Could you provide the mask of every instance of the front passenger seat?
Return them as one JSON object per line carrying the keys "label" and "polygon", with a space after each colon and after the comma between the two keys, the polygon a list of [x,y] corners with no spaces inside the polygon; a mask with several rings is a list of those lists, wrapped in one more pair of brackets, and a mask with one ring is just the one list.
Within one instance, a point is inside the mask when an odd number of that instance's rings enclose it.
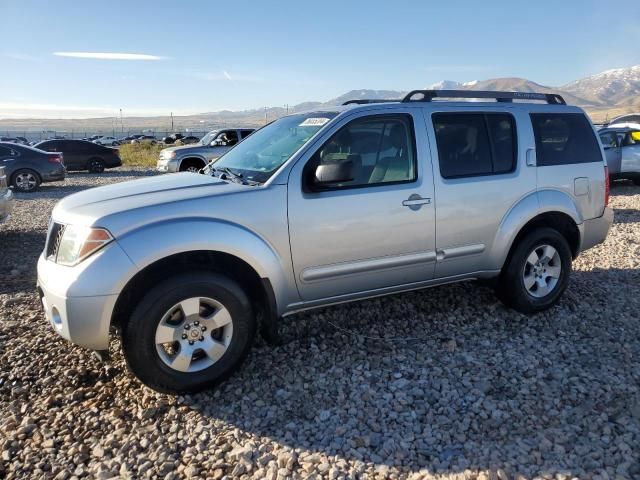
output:
{"label": "front passenger seat", "polygon": [[406,129],[403,124],[398,123],[391,128],[389,135],[389,141],[392,147],[396,149],[396,155],[382,158],[377,162],[369,179],[369,184],[388,182],[401,181],[410,179],[411,171],[411,164],[407,150],[407,140]]}

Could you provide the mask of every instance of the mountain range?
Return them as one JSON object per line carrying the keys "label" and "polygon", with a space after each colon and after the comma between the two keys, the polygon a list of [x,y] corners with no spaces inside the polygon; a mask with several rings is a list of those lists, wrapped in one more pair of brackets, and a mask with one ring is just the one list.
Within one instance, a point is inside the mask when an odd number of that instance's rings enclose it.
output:
{"label": "mountain range", "polygon": [[[508,91],[560,93],[568,103],[585,108],[595,123],[602,123],[620,114],[640,111],[640,65],[631,67],[612,69],[556,87],[546,86],[524,78],[508,77],[462,82],[446,80],[423,87],[427,89],[498,90]],[[287,113],[307,110],[324,106],[339,105],[348,100],[361,99],[400,99],[408,92],[397,90],[380,90],[362,89],[351,91],[325,102],[313,101],[304,102],[287,109],[278,107],[238,111],[219,111],[179,117],[174,117],[176,129],[188,129],[196,130],[226,125],[257,126]],[[66,131],[73,129],[87,131],[94,130],[110,131],[113,127],[113,118],[96,118],[92,119],[0,119],[0,131],[44,129]],[[126,117],[127,130],[151,128],[161,130],[169,127],[168,117]]]}

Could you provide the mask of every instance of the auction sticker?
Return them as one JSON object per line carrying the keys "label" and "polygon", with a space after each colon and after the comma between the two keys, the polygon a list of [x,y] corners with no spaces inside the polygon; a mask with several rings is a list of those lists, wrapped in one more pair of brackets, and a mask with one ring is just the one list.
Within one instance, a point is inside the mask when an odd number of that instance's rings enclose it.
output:
{"label": "auction sticker", "polygon": [[307,118],[298,126],[321,126],[327,123],[331,119],[327,118]]}

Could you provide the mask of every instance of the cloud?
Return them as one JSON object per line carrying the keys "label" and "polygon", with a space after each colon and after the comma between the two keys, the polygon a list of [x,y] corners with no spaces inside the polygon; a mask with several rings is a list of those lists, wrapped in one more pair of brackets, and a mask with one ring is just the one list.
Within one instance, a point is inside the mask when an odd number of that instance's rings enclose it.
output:
{"label": "cloud", "polygon": [[31,62],[40,60],[39,59],[39,58],[32,55],[21,53],[14,52],[12,53],[5,53],[1,55],[5,57],[16,60],[23,61],[27,61]]}
{"label": "cloud", "polygon": [[[21,102],[5,102],[0,99],[0,119],[6,119],[13,118],[17,119],[32,118],[63,118],[67,119],[103,117],[115,117],[119,116],[119,107],[111,105],[88,105],[56,104]],[[127,108],[126,105],[123,109],[125,116],[168,116],[171,111],[176,115],[187,115],[200,113],[200,109],[195,109],[191,110],[178,108],[166,107],[155,107],[149,108],[132,106]]]}
{"label": "cloud", "polygon": [[151,61],[162,60],[166,58],[161,56],[133,53],[119,53],[97,52],[53,52],[54,57],[55,56],[91,59],[110,60],[134,60]]}

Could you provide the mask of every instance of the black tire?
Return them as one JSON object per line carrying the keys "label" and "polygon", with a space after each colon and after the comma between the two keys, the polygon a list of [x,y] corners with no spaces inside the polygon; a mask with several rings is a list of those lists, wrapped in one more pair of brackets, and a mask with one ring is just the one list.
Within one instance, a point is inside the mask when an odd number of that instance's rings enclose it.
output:
{"label": "black tire", "polygon": [[632,179],[633,182],[636,186],[640,186],[640,177],[636,177]]}
{"label": "black tire", "polygon": [[205,165],[203,161],[196,159],[188,159],[181,162],[179,170],[181,172],[189,171],[194,173],[198,173]]}
{"label": "black tire", "polygon": [[14,190],[25,193],[29,193],[37,191],[41,183],[41,179],[39,175],[36,171],[29,169],[18,169],[11,177],[11,185],[13,186]]}
{"label": "black tire", "polygon": [[[142,383],[157,391],[167,393],[193,393],[213,386],[227,377],[238,368],[246,356],[252,344],[256,328],[256,320],[247,295],[238,284],[223,275],[213,273],[199,272],[178,275],[152,288],[140,301],[122,331],[122,344],[127,365]],[[232,330],[231,339],[223,355],[209,367],[193,372],[181,372],[172,368],[160,357],[155,340],[156,330],[163,317],[178,303],[195,296],[211,298],[223,305],[230,314],[232,321]]]}
{"label": "black tire", "polygon": [[95,157],[88,160],[87,165],[87,170],[91,173],[103,173],[105,169],[105,165],[103,160],[100,158]]}
{"label": "black tire", "polygon": [[[522,313],[529,314],[548,309],[557,303],[567,287],[572,265],[572,255],[567,239],[556,230],[551,228],[540,228],[530,232],[520,239],[508,258],[499,277],[496,292],[499,298],[508,306]],[[542,245],[548,245],[554,248],[559,255],[560,265],[560,273],[555,284],[548,293],[541,297],[536,297],[526,288],[524,277],[527,259],[532,252]]]}

